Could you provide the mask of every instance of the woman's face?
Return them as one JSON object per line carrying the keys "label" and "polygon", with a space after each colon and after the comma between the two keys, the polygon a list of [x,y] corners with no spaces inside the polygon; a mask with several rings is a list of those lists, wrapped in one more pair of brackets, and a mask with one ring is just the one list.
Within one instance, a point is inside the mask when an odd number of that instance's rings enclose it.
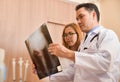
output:
{"label": "woman's face", "polygon": [[71,47],[74,46],[77,41],[77,34],[73,28],[69,26],[69,27],[66,28],[64,33],[64,37],[63,37],[66,44]]}

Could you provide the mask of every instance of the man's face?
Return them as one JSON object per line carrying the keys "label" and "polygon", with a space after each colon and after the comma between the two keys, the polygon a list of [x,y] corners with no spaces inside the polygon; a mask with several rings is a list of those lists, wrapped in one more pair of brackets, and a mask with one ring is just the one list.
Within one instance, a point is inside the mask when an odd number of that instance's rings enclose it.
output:
{"label": "man's face", "polygon": [[90,12],[88,11],[83,7],[79,9],[76,11],[76,18],[79,25],[82,31],[86,33],[90,31],[93,27],[93,23],[94,25],[93,20],[94,20],[93,15],[93,11]]}

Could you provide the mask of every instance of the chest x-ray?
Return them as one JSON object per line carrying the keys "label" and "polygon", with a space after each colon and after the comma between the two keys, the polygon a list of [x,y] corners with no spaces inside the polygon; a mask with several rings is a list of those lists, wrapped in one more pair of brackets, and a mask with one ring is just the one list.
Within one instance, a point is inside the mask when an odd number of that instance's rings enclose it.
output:
{"label": "chest x-ray", "polygon": [[42,24],[39,28],[28,37],[25,41],[25,43],[29,52],[29,53],[34,65],[35,65],[35,69],[36,68],[39,79],[42,79],[43,78],[59,72],[62,71],[60,63],[58,57],[54,55],[51,55],[48,51],[48,46],[51,42],[52,44],[52,39],[51,39],[47,26],[49,25],[45,24]]}

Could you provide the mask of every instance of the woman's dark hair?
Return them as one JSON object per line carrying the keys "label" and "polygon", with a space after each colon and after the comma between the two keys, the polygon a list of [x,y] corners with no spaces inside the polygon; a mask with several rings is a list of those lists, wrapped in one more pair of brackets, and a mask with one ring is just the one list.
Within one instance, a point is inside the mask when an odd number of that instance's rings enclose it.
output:
{"label": "woman's dark hair", "polygon": [[99,23],[100,17],[100,13],[97,6],[95,4],[91,3],[83,3],[78,5],[77,5],[75,9],[76,11],[83,7],[88,11],[91,12],[91,11],[95,11],[97,15],[97,20]]}

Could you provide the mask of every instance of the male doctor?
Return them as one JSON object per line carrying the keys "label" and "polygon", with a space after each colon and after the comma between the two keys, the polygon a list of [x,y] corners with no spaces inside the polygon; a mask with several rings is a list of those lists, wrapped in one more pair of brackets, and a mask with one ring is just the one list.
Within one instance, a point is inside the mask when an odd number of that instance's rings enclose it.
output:
{"label": "male doctor", "polygon": [[69,59],[74,62],[70,65],[70,67],[62,72],[55,74],[50,77],[50,81],[53,82],[117,82],[119,81],[120,73],[119,69],[120,57],[120,44],[117,35],[111,30],[105,28],[99,24],[100,16],[99,10],[98,9],[96,5],[92,3],[84,3],[76,6],[76,18],[79,25],[79,26],[83,32],[85,32],[87,37],[82,41],[78,51],[72,51],[66,48],[60,44],[53,44],[55,43],[50,44],[48,49],[51,54],[61,57]]}

